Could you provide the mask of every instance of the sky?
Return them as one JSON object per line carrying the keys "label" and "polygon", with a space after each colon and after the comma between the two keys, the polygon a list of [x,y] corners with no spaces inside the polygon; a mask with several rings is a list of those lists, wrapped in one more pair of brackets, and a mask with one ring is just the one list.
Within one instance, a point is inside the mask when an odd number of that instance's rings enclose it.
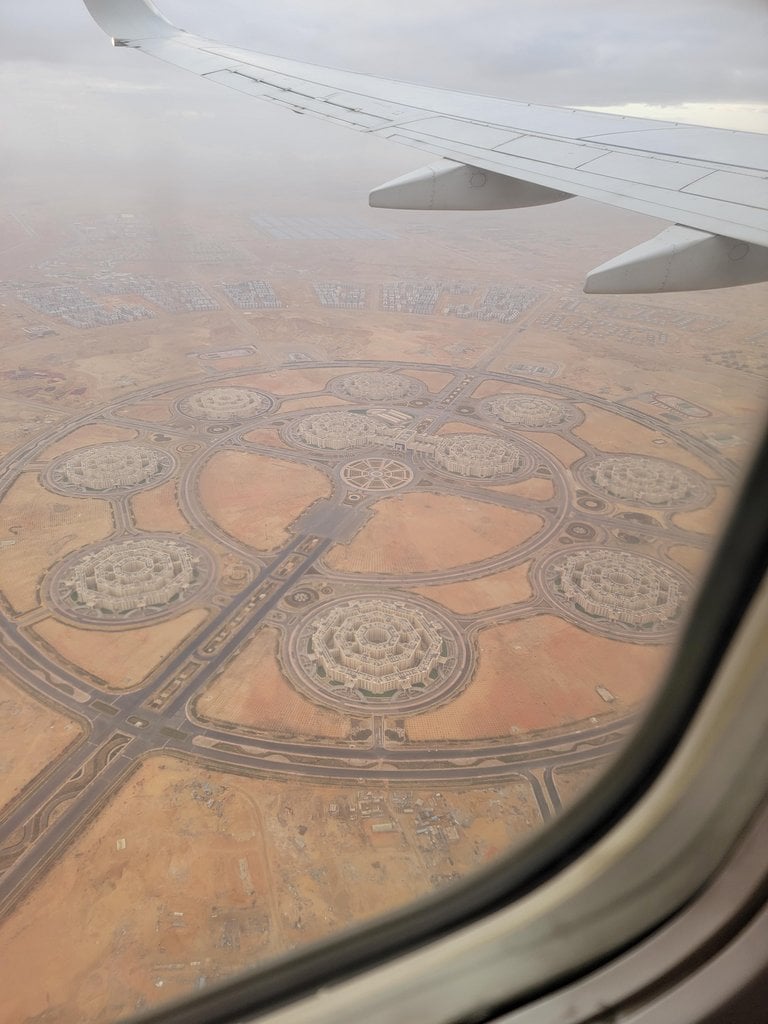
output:
{"label": "sky", "polygon": [[[387,0],[284,0],[278,5],[257,0],[159,0],[166,15],[188,29],[241,46],[405,80],[535,102],[627,110],[632,113],[768,131],[768,4],[763,0],[478,0]],[[285,113],[133,52],[113,49],[78,0],[0,0],[0,182],[7,191],[43,185],[54,195],[98,181],[120,187],[150,188],[162,194],[201,189],[289,200],[292,194],[360,198],[377,185],[422,163],[419,153]]]}

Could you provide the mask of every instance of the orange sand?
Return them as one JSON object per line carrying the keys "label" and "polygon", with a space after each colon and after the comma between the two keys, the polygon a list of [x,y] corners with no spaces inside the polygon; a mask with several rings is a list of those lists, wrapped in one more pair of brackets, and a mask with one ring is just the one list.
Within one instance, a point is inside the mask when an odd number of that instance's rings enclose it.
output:
{"label": "orange sand", "polygon": [[332,370],[312,370],[303,369],[295,371],[288,370],[272,373],[256,374],[252,376],[247,376],[224,382],[223,386],[229,385],[244,387],[254,387],[276,395],[291,395],[323,391],[330,379],[343,375],[343,371],[338,369]]}
{"label": "orange sand", "polygon": [[442,604],[460,614],[471,614],[528,600],[533,596],[528,577],[529,564],[512,569],[469,582],[419,588],[415,588],[414,592]]}
{"label": "orange sand", "polygon": [[585,453],[580,449],[568,441],[556,434],[542,433],[535,433],[535,439],[541,446],[545,448],[561,462],[564,466],[570,466],[579,459],[583,457]]}
{"label": "orange sand", "polygon": [[18,478],[0,505],[0,540],[15,540],[14,546],[0,549],[0,587],[16,610],[21,612],[30,610],[39,604],[38,588],[44,573],[66,555],[88,543],[105,539],[113,530],[111,510],[108,501],[91,498],[69,498],[49,492],[40,485],[35,474],[25,473]]}
{"label": "orange sand", "polygon": [[53,445],[41,454],[41,460],[53,459],[68,452],[91,445],[114,442],[135,440],[138,436],[137,431],[108,425],[96,425],[79,428],[61,441]]}
{"label": "orange sand", "polygon": [[375,505],[373,516],[349,545],[338,545],[331,550],[326,560],[330,568],[346,572],[359,573],[405,574],[441,570],[486,559],[516,547],[541,529],[543,523],[538,516],[502,508],[483,502],[458,497],[415,492],[382,500]]}
{"label": "orange sand", "polygon": [[238,724],[272,734],[332,739],[340,739],[349,735],[350,719],[333,711],[320,709],[299,695],[290,687],[283,674],[277,656],[278,632],[272,628],[263,627],[196,702],[196,712],[204,718],[222,723]]}
{"label": "orange sand", "polygon": [[550,501],[554,495],[554,485],[551,480],[540,478],[532,478],[516,484],[512,484],[493,487],[494,492],[516,495],[538,501]]}
{"label": "orange sand", "polygon": [[47,766],[59,758],[67,748],[82,736],[82,728],[78,723],[28,695],[24,690],[14,684],[4,675],[0,674],[0,810],[15,797]]}
{"label": "orange sand", "polygon": [[697,579],[701,578],[711,558],[711,552],[690,546],[676,545],[669,549],[669,556],[676,562],[691,573]]}
{"label": "orange sand", "polygon": [[198,482],[201,499],[209,514],[219,526],[231,535],[258,550],[271,550],[286,542],[289,536],[289,528],[296,518],[316,501],[330,496],[331,483],[322,472],[303,465],[246,452],[219,452],[206,465]]}
{"label": "orange sand", "polygon": [[349,402],[334,396],[319,396],[319,397],[300,399],[292,399],[284,401],[281,407],[281,411],[295,411],[325,407],[349,406]]}
{"label": "orange sand", "polygon": [[276,448],[287,448],[288,446],[283,442],[277,429],[271,428],[264,428],[251,431],[244,435],[244,439],[251,443]]}
{"label": "orange sand", "polygon": [[116,632],[102,632],[68,626],[52,618],[47,619],[37,625],[34,631],[48,643],[66,660],[101,680],[111,689],[126,690],[137,686],[190,635],[207,619],[208,613],[201,609],[194,609],[169,622],[157,625]]}
{"label": "orange sand", "polygon": [[[581,405],[587,416],[583,424],[574,428],[573,433],[580,436],[601,451],[610,452],[643,454],[676,462],[693,469],[709,479],[715,474],[708,465],[653,430],[634,423],[624,417],[587,405]],[[654,440],[661,438],[668,442],[661,445],[654,444]]]}
{"label": "orange sand", "polygon": [[132,499],[132,504],[136,528],[149,532],[188,533],[190,528],[188,523],[179,510],[177,502],[177,484],[175,480],[170,480],[159,487],[136,494]]}
{"label": "orange sand", "polygon": [[492,436],[488,430],[473,424],[463,422],[454,421],[446,423],[438,432],[438,435],[443,435],[459,433],[476,434],[482,434],[488,436]]}
{"label": "orange sand", "polygon": [[730,488],[720,487],[716,489],[714,500],[705,508],[679,513],[672,517],[675,525],[694,532],[715,535],[722,531],[732,508],[735,498],[734,492]]}
{"label": "orange sand", "polygon": [[132,419],[145,420],[154,423],[165,423],[169,421],[171,417],[168,403],[163,401],[158,401],[152,402],[150,401],[125,407],[120,410],[121,415]]}
{"label": "orange sand", "polygon": [[[626,710],[646,698],[654,689],[669,658],[669,647],[627,644],[594,636],[551,616],[541,616],[484,630],[478,635],[479,661],[474,679],[464,693],[444,708],[411,719],[406,726],[410,739],[422,741],[487,738],[559,727],[605,713],[609,708]],[[617,698],[616,704],[608,705],[596,694],[596,685],[606,686]]]}

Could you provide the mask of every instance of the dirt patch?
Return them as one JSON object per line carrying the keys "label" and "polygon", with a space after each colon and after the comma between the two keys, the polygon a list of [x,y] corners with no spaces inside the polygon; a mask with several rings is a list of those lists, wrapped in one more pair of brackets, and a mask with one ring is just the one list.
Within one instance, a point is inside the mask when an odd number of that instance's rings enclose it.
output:
{"label": "dirt patch", "polygon": [[692,574],[695,579],[701,578],[711,559],[712,552],[689,546],[681,545],[677,545],[670,548],[668,554],[672,559]]}
{"label": "dirt patch", "polygon": [[321,392],[325,389],[330,379],[342,375],[344,371],[337,368],[333,370],[303,370],[265,373],[241,377],[234,380],[224,382],[224,386],[254,387],[278,395],[288,395]]}
{"label": "dirt patch", "polygon": [[420,380],[427,385],[428,390],[432,393],[436,394],[443,390],[446,386],[454,380],[454,376],[449,374],[435,371],[423,371],[409,370],[407,376]]}
{"label": "dirt patch", "polygon": [[538,501],[550,501],[554,496],[554,485],[552,481],[540,478],[532,478],[519,483],[493,487],[493,492],[515,495]]}
{"label": "dirt patch", "polygon": [[436,571],[483,560],[515,548],[540,530],[543,524],[538,516],[498,507],[488,503],[459,497],[415,492],[383,500],[375,504],[373,516],[349,545],[334,547],[326,558],[327,564],[334,570],[356,573],[403,574]]}
{"label": "dirt patch", "polygon": [[30,696],[0,673],[0,809],[4,808],[31,781],[47,766],[57,760],[67,749],[81,738],[84,732],[78,723]]}
{"label": "dirt patch", "polygon": [[477,580],[447,585],[417,588],[413,592],[440,603],[459,614],[472,614],[498,607],[528,601],[532,596],[532,590],[528,578],[528,565],[524,565]]}
{"label": "dirt patch", "polygon": [[680,528],[694,532],[710,535],[715,535],[721,532],[732,509],[735,496],[732,489],[721,487],[716,489],[715,498],[707,507],[688,512],[682,512],[673,516],[673,522]]}
{"label": "dirt patch", "polygon": [[573,433],[581,437],[601,451],[612,453],[629,453],[646,455],[676,462],[695,470],[708,479],[716,475],[711,467],[676,444],[668,440],[666,436],[631,421],[619,415],[588,405],[583,405],[579,407],[585,412],[586,418],[583,424],[573,429]]}
{"label": "dirt patch", "polygon": [[281,412],[297,411],[325,407],[330,407],[349,406],[349,402],[337,397],[324,395],[312,398],[286,400],[281,406]]}
{"label": "dirt patch", "polygon": [[132,499],[132,505],[136,527],[142,531],[175,533],[179,534],[188,533],[191,528],[179,509],[177,494],[177,481],[171,480],[159,487],[136,494]]}
{"label": "dirt patch", "polygon": [[0,587],[14,608],[22,613],[39,605],[38,587],[45,572],[69,553],[85,545],[105,539],[113,530],[111,509],[108,501],[88,498],[78,499],[53,494],[41,487],[35,474],[27,473],[19,477],[0,504],[0,541],[13,541],[12,546],[0,549]]}
{"label": "dirt patch", "polygon": [[493,436],[489,431],[474,424],[456,421],[447,423],[438,431],[438,435],[446,435],[458,433],[477,434],[482,434],[488,436]]}
{"label": "dirt patch", "polygon": [[121,415],[132,419],[145,420],[154,423],[165,423],[170,421],[171,417],[169,406],[167,401],[157,401],[155,402],[145,402],[125,407],[120,410]]}
{"label": "dirt patch", "polygon": [[40,456],[41,460],[49,460],[79,448],[107,443],[135,440],[138,436],[138,431],[106,425],[95,425],[80,428],[47,449]]}
{"label": "dirt patch", "polygon": [[[408,737],[418,741],[473,739],[508,736],[523,732],[556,728],[604,714],[609,710],[627,710],[645,699],[656,688],[669,657],[669,647],[632,645],[593,636],[553,616],[541,616],[481,631],[478,640],[478,666],[473,681],[462,695],[442,709],[411,719],[407,725]],[[595,689],[600,684],[617,697],[614,704],[606,704]]]}
{"label": "dirt patch", "polygon": [[288,447],[283,441],[277,429],[273,428],[262,428],[251,431],[244,435],[244,440],[251,443],[268,447],[273,448],[287,449]]}
{"label": "dirt patch", "polygon": [[608,771],[612,762],[611,758],[603,756],[583,765],[576,765],[564,767],[557,766],[553,772],[553,779],[563,807],[567,808],[576,802],[602,775]]}
{"label": "dirt patch", "polygon": [[288,541],[290,525],[317,500],[330,497],[331,483],[323,473],[310,467],[266,456],[241,452],[222,452],[215,455],[205,466],[199,480],[200,497],[210,516],[227,533],[257,550],[271,550]]}
{"label": "dirt patch", "polygon": [[227,724],[241,725],[271,734],[312,738],[339,739],[347,737],[350,730],[349,717],[319,708],[296,693],[284,677],[277,655],[278,633],[272,628],[262,627],[243,651],[227,667],[196,703],[197,713],[206,719]]}
{"label": "dirt patch", "polygon": [[240,778],[165,756],[149,758],[124,785],[108,807],[80,835],[31,896],[0,927],[0,975],[5,1021],[51,1020],[59,1024],[103,1024],[194,992],[204,977],[206,987],[304,943],[324,937],[352,923],[396,908],[483,864],[521,840],[540,820],[529,786],[522,783],[501,783],[490,789],[364,789]]}
{"label": "dirt patch", "polygon": [[545,433],[536,433],[535,440],[548,451],[565,466],[570,466],[579,459],[584,457],[584,452],[573,444],[557,434]]}
{"label": "dirt patch", "polygon": [[102,632],[69,626],[50,618],[37,625],[34,631],[66,660],[104,682],[109,689],[126,690],[138,686],[163,661],[208,617],[208,612],[202,609],[194,609],[169,622],[158,625],[117,632]]}

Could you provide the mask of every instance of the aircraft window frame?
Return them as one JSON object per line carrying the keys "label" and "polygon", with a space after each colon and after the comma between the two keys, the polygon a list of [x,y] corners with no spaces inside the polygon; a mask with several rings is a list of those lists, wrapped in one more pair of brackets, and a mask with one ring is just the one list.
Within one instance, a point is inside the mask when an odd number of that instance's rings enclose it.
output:
{"label": "aircraft window frame", "polygon": [[[650,790],[679,747],[707,696],[768,570],[768,522],[763,511],[768,507],[768,435],[766,431],[698,592],[665,680],[639,727],[608,773],[604,773],[570,810],[499,862],[438,894],[431,895],[400,910],[263,965],[251,973],[190,999],[139,1018],[147,1024],[223,1024],[263,1014],[317,993],[332,980],[334,986],[461,931],[507,908],[560,874],[618,826]],[[561,974],[527,995],[526,999],[542,998],[566,980]],[[612,958],[604,953],[588,966],[591,971]],[[680,907],[669,905],[658,917],[665,920]],[[572,977],[584,976],[588,968],[583,963]]]}

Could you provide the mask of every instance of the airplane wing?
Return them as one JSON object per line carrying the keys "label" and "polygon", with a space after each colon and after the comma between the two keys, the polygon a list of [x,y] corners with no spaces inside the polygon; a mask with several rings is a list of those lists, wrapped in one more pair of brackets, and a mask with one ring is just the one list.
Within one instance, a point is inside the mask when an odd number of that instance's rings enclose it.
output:
{"label": "airplane wing", "polygon": [[401,143],[441,158],[426,167],[372,191],[371,205],[388,208],[447,210],[508,209],[545,204],[579,196],[671,221],[673,225],[654,239],[603,265],[589,275],[585,291],[606,293],[670,291],[720,287],[768,280],[768,135],[711,128],[526,103],[407,84],[252,52],[199,37],[174,27],[149,0],[83,0],[91,15],[117,46],[132,47],[212,81],[293,111]]}

